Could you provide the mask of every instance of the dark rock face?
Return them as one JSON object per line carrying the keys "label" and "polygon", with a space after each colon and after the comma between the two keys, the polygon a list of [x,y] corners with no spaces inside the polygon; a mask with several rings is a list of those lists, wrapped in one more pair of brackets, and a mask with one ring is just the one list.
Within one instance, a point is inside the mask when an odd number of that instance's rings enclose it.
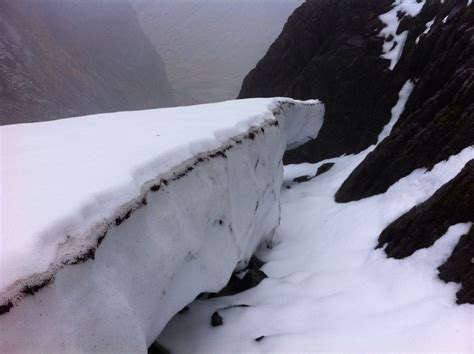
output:
{"label": "dark rock face", "polygon": [[[414,18],[403,13],[398,32],[409,30],[402,56],[393,71],[388,70],[389,62],[381,58],[383,39],[378,35],[383,25],[377,17],[391,8],[392,1],[353,0],[349,1],[313,0],[305,3],[290,17],[282,33],[256,67],[245,79],[239,97],[291,96],[299,99],[320,98],[326,105],[325,121],[317,139],[286,153],[285,163],[314,162],[331,157],[359,152],[375,142],[383,126],[387,123],[401,87],[409,78],[415,82],[415,87],[398,122],[389,138],[385,139],[361,164],[342,186],[336,195],[336,202],[347,202],[385,192],[389,186],[415,169],[422,167],[429,168],[474,143],[474,66],[473,61],[474,25],[473,6],[466,6],[467,0],[427,1],[419,15]],[[436,19],[428,34],[423,34],[427,22]]]}
{"label": "dark rock face", "polygon": [[378,247],[386,246],[385,251],[388,256],[399,259],[409,256],[419,249],[431,246],[437,239],[445,234],[450,226],[458,223],[474,221],[474,160],[471,160],[456,177],[442,187],[426,201],[414,207],[408,212],[393,222],[383,231],[379,237]]}
{"label": "dark rock face", "polygon": [[287,153],[285,163],[313,162],[347,153],[356,153],[375,143],[378,135],[390,118],[390,112],[397,99],[397,95],[405,80],[396,76],[388,69],[389,61],[381,58],[383,39],[377,35],[384,26],[377,16],[389,10],[393,1],[379,0],[309,0],[292,14],[279,37],[273,44],[265,56],[244,80],[239,98],[278,96],[287,96],[300,99],[319,98],[325,103],[326,111],[324,123],[317,139]]}
{"label": "dark rock face", "polygon": [[[442,187],[425,202],[414,207],[408,212],[390,224],[380,235],[378,247],[386,246],[385,251],[388,256],[399,259],[409,256],[419,249],[429,247],[438,239],[445,234],[450,226],[462,222],[474,222],[474,160],[471,160],[456,177]],[[440,278],[446,281],[451,281],[461,283],[462,287],[458,294],[458,302],[463,303],[467,302],[474,303],[474,265],[472,261],[474,254],[474,238],[473,227],[471,231],[462,237],[451,256],[440,269]]]}
{"label": "dark rock face", "polygon": [[0,124],[39,121],[105,112],[154,108],[175,105],[173,93],[165,74],[163,63],[139,25],[134,11],[126,1],[63,1],[55,0],[33,1],[20,1],[9,0],[0,2]]}
{"label": "dark rock face", "polygon": [[457,304],[468,303],[474,304],[474,262],[472,261],[474,258],[474,226],[472,226],[467,234],[462,236],[452,254],[443,265],[438,268],[439,272],[439,276],[443,281],[460,283],[462,285],[461,289],[457,292]]}
{"label": "dark rock face", "polygon": [[[399,12],[400,23],[397,33],[408,32],[401,58],[393,70],[389,70],[389,62],[380,58],[382,51],[382,38],[378,36],[383,25],[377,17],[390,9],[393,1],[355,0],[308,0],[289,19],[282,33],[257,66],[246,78],[239,97],[291,96],[299,99],[320,98],[326,105],[325,121],[317,139],[287,153],[286,163],[314,162],[331,157],[359,152],[377,141],[377,136],[388,121],[400,89],[407,80],[414,82],[414,88],[400,117],[389,136],[376,147],[352,173],[334,196],[337,202],[355,201],[384,192],[394,183],[418,168],[431,169],[436,164],[474,144],[474,6],[467,6],[467,0],[426,1],[420,13],[415,18]],[[458,176],[438,190],[430,199],[414,208],[387,227],[379,237],[379,247],[386,245],[385,251],[389,257],[402,258],[409,256],[419,249],[430,246],[447,231],[450,226],[460,222],[474,222],[474,161],[470,161]],[[474,285],[472,269],[473,249],[472,230],[462,238],[452,255],[440,269],[441,280],[461,282],[463,287],[458,294],[458,302],[473,302]],[[296,182],[310,180],[312,176],[301,176]],[[426,24],[433,20],[431,28],[425,35]]]}
{"label": "dark rock face", "polygon": [[[437,2],[424,7],[416,21],[426,22],[436,18],[430,32],[421,38],[418,47],[414,45],[414,34],[408,39],[398,72],[405,70],[409,77],[415,80],[416,84],[404,111],[389,137],[384,140],[352,173],[336,194],[336,201],[341,202],[353,201],[384,192],[399,179],[408,175],[415,169],[424,167],[430,169],[437,163],[459,152],[464,148],[474,144],[474,10],[472,6],[466,7],[464,1],[446,1],[443,5]],[[449,14],[446,24],[441,20]]]}

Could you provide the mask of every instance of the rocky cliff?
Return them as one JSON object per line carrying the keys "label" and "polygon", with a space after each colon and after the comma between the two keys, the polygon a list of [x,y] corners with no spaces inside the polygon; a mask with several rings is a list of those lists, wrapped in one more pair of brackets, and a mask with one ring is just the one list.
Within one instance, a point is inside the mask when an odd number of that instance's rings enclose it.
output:
{"label": "rocky cliff", "polygon": [[[385,192],[393,183],[409,174],[416,168],[431,168],[437,163],[459,152],[464,148],[474,144],[474,6],[467,6],[465,1],[447,1],[443,4],[434,1],[426,3],[417,18],[408,18],[399,25],[405,28],[411,28],[404,51],[394,75],[414,80],[416,84],[405,109],[391,135],[378,146],[351,175],[341,187],[336,196],[336,200],[343,202],[354,200]],[[416,40],[425,29],[425,23],[433,21],[429,31]]]}
{"label": "rocky cliff", "polygon": [[378,134],[390,118],[390,109],[397,100],[397,94],[405,81],[399,79],[393,86],[390,79],[394,74],[388,70],[388,61],[379,57],[382,51],[383,39],[378,34],[384,26],[377,16],[388,10],[391,4],[390,0],[377,1],[345,0],[336,2],[331,0],[320,0],[306,2],[291,15],[278,39],[274,42],[265,56],[244,80],[239,98],[278,96],[301,97],[319,97],[326,105],[326,120],[317,141],[309,143],[294,153],[287,155],[287,162],[317,161],[347,153],[356,153],[376,142]]}
{"label": "rocky cliff", "polygon": [[[280,36],[273,44],[266,55],[245,79],[239,97],[286,95],[298,98],[319,97],[326,105],[326,118],[318,138],[286,154],[286,162],[314,162],[341,155],[358,153],[376,142],[377,135],[388,121],[398,91],[408,79],[415,84],[403,112],[389,136],[374,148],[343,183],[335,195],[336,202],[349,202],[384,193],[396,182],[420,168],[430,170],[438,163],[474,145],[474,7],[468,0],[385,1],[345,0],[336,2],[328,0],[309,0],[293,13]],[[462,174],[440,189],[428,200],[392,223],[380,236],[380,245],[389,243],[385,251],[389,257],[406,258],[420,248],[428,247],[445,232],[449,226],[458,222],[474,222],[474,197],[471,192],[472,162]],[[467,280],[461,271],[452,271],[457,265],[471,262],[470,232],[462,240],[445,266],[441,267],[440,277],[445,280],[462,282],[463,287],[458,296],[458,302],[473,302],[473,281]]]}
{"label": "rocky cliff", "polygon": [[42,1],[20,1],[9,0],[0,2],[0,124],[39,121],[104,112],[144,109],[175,105],[173,93],[166,76],[163,62],[140,27],[133,8],[124,0],[108,2],[46,0]]}

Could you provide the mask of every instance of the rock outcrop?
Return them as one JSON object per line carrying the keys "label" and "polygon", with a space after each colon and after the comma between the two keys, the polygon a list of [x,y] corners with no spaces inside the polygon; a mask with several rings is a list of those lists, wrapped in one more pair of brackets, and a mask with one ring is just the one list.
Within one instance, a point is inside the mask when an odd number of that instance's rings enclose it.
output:
{"label": "rock outcrop", "polygon": [[155,108],[175,105],[173,93],[166,77],[163,62],[142,30],[133,9],[125,0],[115,1],[62,1],[56,0],[34,1],[22,1],[9,0],[0,2],[0,124],[41,121],[74,116],[106,112]]}
{"label": "rock outcrop", "polygon": [[[403,84],[410,78],[416,83],[405,110],[388,139],[378,146],[352,174],[337,193],[336,200],[342,202],[356,200],[386,191],[389,186],[415,169],[422,167],[430,168],[438,162],[474,143],[473,43],[474,10],[466,0],[427,1],[416,18],[404,13],[398,13],[400,23],[396,33],[408,31],[401,58],[392,70],[388,69],[391,61],[381,58],[383,42],[380,32],[384,25],[379,17],[392,8],[392,1],[364,1],[358,0],[326,1],[308,1],[293,13],[281,34],[255,69],[250,72],[244,81],[239,98],[286,95],[299,98],[319,97],[326,105],[326,118],[318,139],[288,153],[285,159],[287,163],[314,162],[331,157],[359,152],[377,141],[377,136],[390,118],[390,111]],[[433,20],[430,30],[426,25]]]}
{"label": "rock outcrop", "polygon": [[[335,195],[336,202],[350,202],[383,193],[396,182],[419,168],[431,169],[438,163],[474,144],[474,6],[467,0],[426,1],[406,2],[408,7],[418,6],[417,11],[398,11],[396,32],[381,38],[383,24],[380,16],[404,2],[361,0],[310,0],[293,13],[280,36],[254,70],[244,80],[240,97],[287,95],[302,98],[317,97],[326,103],[326,117],[318,139],[287,153],[286,162],[293,163],[318,161],[338,155],[357,153],[377,142],[377,136],[388,121],[397,93],[408,79],[415,84],[404,109],[389,136],[375,147],[344,182]],[[404,258],[421,248],[430,246],[447,231],[449,226],[459,222],[474,222],[473,164],[471,161],[457,177],[437,191],[430,199],[414,208],[392,224],[381,234],[379,246],[387,244],[385,250],[389,257]],[[458,302],[473,302],[472,271],[462,274],[473,257],[469,235],[463,237],[451,257],[441,269],[440,277],[445,280],[461,282],[464,286],[458,295]],[[386,60],[387,42],[403,48],[395,61]],[[393,43],[394,38],[399,41],[403,37],[402,43]]]}
{"label": "rock outcrop", "polygon": [[429,247],[439,238],[445,234],[450,226],[455,224],[474,221],[474,160],[471,160],[455,178],[443,186],[426,201],[414,207],[409,211],[398,219],[391,223],[382,233],[379,238],[378,247],[386,246],[384,249],[388,256],[399,259],[409,256],[419,249]]}
{"label": "rock outcrop", "polygon": [[283,96],[303,98],[317,97],[325,103],[326,107],[325,121],[317,140],[287,154],[285,161],[289,163],[314,162],[346,153],[356,153],[375,143],[378,135],[390,118],[390,110],[397,100],[397,95],[406,80],[400,79],[393,81],[393,73],[388,70],[388,61],[380,57],[384,40],[378,34],[384,26],[378,16],[389,9],[392,1],[340,0],[312,0],[306,2],[291,15],[278,39],[274,42],[265,56],[244,80],[239,98]]}
{"label": "rock outcrop", "polygon": [[471,226],[470,232],[462,236],[452,254],[443,265],[438,268],[439,272],[439,277],[446,282],[453,282],[461,284],[461,288],[457,293],[457,303],[469,303],[474,304],[474,262],[472,261],[474,258],[474,226]]}
{"label": "rock outcrop", "polygon": [[336,201],[341,202],[348,202],[384,192],[395,182],[418,168],[430,169],[437,163],[459,152],[466,147],[474,144],[474,6],[465,6],[465,1],[446,1],[443,5],[437,2],[427,3],[416,20],[408,19],[399,25],[411,27],[410,23],[434,20],[429,33],[421,36],[417,45],[415,41],[420,30],[410,32],[404,54],[401,59],[396,74],[414,79],[416,84],[403,113],[389,136],[355,169],[336,194]]}
{"label": "rock outcrop", "polygon": [[[419,249],[429,247],[438,239],[445,234],[450,226],[459,223],[474,222],[474,160],[471,160],[456,177],[443,186],[426,201],[416,206],[388,226],[379,237],[378,247],[383,247],[388,256],[399,259],[409,256]],[[473,227],[470,232],[462,237],[453,253],[444,265],[440,267],[440,276],[442,280],[462,283],[462,288],[458,293],[458,302],[463,303],[467,302],[474,303],[474,272],[472,260],[474,256],[473,237]]]}

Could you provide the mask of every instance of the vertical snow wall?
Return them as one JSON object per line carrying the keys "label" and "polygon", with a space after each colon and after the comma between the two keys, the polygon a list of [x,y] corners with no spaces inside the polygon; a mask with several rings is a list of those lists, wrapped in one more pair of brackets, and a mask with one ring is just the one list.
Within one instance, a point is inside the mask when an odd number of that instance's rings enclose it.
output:
{"label": "vertical snow wall", "polygon": [[233,270],[244,264],[264,239],[270,237],[280,221],[280,192],[283,174],[282,157],[287,146],[293,147],[317,136],[323,120],[324,106],[318,101],[303,102],[286,99],[273,99],[275,103],[271,111],[273,116],[257,126],[250,127],[245,133],[232,137],[218,149],[197,155],[143,186],[142,195],[108,225],[95,247],[75,261],[54,269],[50,277],[43,277],[40,284],[31,283],[18,294],[4,293],[0,323],[0,352],[145,352],[172,316],[201,292],[218,291],[226,284]]}

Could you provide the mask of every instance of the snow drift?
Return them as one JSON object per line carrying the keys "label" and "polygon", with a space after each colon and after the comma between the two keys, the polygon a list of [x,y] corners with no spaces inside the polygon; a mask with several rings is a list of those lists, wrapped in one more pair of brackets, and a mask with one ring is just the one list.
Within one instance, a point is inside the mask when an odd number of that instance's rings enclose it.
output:
{"label": "snow drift", "polygon": [[270,237],[279,223],[280,213],[279,196],[283,178],[282,156],[287,145],[294,146],[316,137],[322,124],[324,106],[318,101],[299,101],[284,98],[240,100],[192,107],[97,115],[42,123],[5,126],[0,129],[2,163],[1,178],[0,352],[122,351],[127,352],[145,351],[173,315],[202,291],[218,291],[225,284],[233,270],[246,262],[263,238]]}

